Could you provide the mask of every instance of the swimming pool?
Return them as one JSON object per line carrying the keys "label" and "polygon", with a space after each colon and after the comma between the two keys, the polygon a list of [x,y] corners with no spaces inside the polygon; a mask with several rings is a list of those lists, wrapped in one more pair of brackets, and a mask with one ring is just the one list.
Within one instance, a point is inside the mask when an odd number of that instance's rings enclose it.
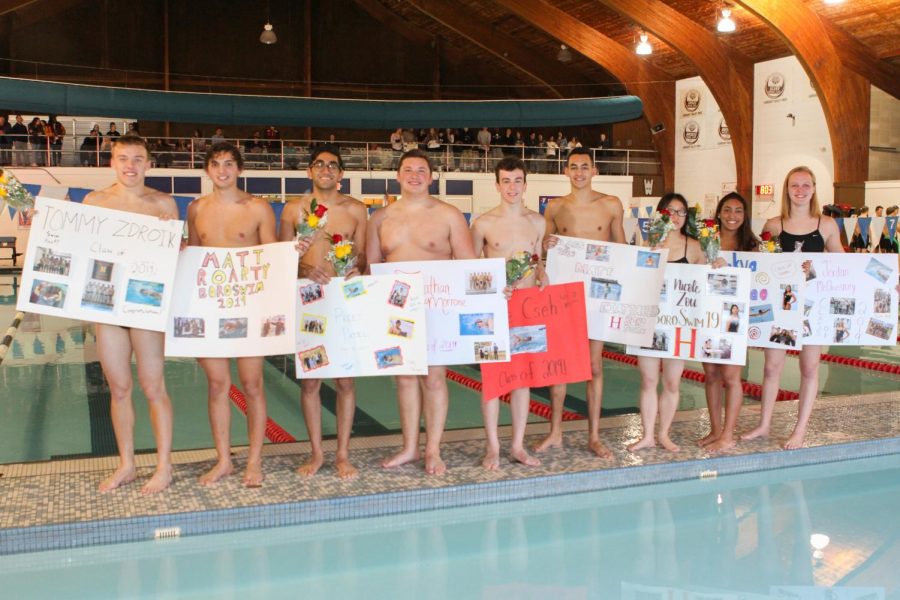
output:
{"label": "swimming pool", "polygon": [[[282,593],[309,598],[627,598],[631,599],[900,598],[900,573],[896,568],[900,547],[900,521],[896,517],[896,501],[900,494],[900,454],[880,457],[722,477],[403,515],[190,538],[8,556],[0,560],[0,587],[9,598],[191,598],[272,597]],[[826,595],[822,587],[846,588]]]}

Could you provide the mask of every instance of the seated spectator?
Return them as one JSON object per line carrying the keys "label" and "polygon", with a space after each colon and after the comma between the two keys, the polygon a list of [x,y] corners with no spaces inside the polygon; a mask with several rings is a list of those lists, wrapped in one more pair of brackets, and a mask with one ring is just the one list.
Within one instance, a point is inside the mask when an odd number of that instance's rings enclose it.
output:
{"label": "seated spectator", "polygon": [[94,124],[89,134],[85,136],[80,146],[80,162],[81,166],[100,166],[100,160],[99,151],[103,142],[103,138],[98,124]]}
{"label": "seated spectator", "polygon": [[261,138],[261,133],[257,130],[252,135],[252,137],[244,142],[244,150],[245,154],[260,154],[265,153],[266,148]]}
{"label": "seated spectator", "polygon": [[156,166],[160,168],[171,168],[173,157],[171,152],[173,147],[166,139],[158,139],[152,147],[153,151],[152,154],[155,159]]}
{"label": "seated spectator", "polygon": [[226,141],[222,127],[217,127],[214,134],[210,137],[210,145],[214,145],[217,143],[224,142]]}

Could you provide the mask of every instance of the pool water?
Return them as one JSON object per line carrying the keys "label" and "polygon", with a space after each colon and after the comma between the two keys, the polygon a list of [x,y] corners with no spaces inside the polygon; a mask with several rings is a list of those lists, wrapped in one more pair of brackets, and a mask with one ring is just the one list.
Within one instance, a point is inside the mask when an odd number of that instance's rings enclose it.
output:
{"label": "pool water", "polygon": [[811,598],[900,599],[900,521],[895,514],[900,491],[900,456],[890,456],[732,476],[414,514],[162,541],[137,543],[2,557],[0,561],[0,587],[8,598],[260,598],[264,597],[343,598],[553,598],[557,600],[591,598],[666,599]]}

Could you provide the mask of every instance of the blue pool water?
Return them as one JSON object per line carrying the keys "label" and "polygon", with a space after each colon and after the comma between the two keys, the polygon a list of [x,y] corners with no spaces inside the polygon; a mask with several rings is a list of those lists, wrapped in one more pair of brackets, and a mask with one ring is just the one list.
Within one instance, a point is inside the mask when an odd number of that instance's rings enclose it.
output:
{"label": "blue pool water", "polygon": [[900,496],[900,455],[751,474],[413,514],[211,536],[0,557],[0,590],[5,598],[292,598],[472,598],[689,600],[787,598],[900,599],[900,521],[896,513]]}

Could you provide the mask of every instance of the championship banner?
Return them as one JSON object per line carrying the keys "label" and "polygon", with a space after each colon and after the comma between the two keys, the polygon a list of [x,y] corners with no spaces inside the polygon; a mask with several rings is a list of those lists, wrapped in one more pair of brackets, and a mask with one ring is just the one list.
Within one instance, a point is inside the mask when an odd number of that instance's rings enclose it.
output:
{"label": "championship banner", "polygon": [[651,345],[659,307],[657,302],[662,286],[668,253],[667,249],[657,250],[627,245],[560,236],[557,244],[547,252],[547,271],[551,283],[583,282],[585,290],[589,339],[635,345]]}
{"label": "championship banner", "polygon": [[426,318],[428,365],[450,365],[509,361],[509,339],[507,302],[503,295],[506,280],[504,259],[486,259],[425,261],[371,264],[372,275],[406,275],[420,272],[423,278]]}
{"label": "championship banner", "polygon": [[349,280],[334,277],[328,285],[323,286],[304,278],[297,282],[296,321],[298,325],[295,358],[297,378],[320,378],[386,375],[427,375],[426,322],[422,277],[419,273],[401,275],[356,277]]}
{"label": "championship banner", "polygon": [[511,362],[481,365],[482,399],[489,400],[521,387],[539,387],[590,380],[591,375],[585,306],[584,287],[578,282],[548,286],[542,291],[535,287],[514,291],[509,303],[510,346]]}
{"label": "championship banner", "polygon": [[242,248],[188,247],[181,254],[175,279],[178,292],[173,301],[166,332],[165,356],[188,357],[217,357],[224,358],[292,354],[294,350],[296,276],[299,257],[294,242],[282,242]]}
{"label": "championship banner", "polygon": [[806,287],[802,309],[805,318],[803,343],[819,345],[849,345],[894,346],[897,338],[898,298],[896,288],[898,281],[897,257],[893,254],[864,254],[804,253],[806,278]]}
{"label": "championship banner", "polygon": [[157,331],[165,331],[184,222],[39,197],[36,204],[22,275],[22,290],[18,298],[17,308],[22,311]]}
{"label": "championship banner", "polygon": [[694,360],[702,362],[744,365],[746,357],[750,287],[750,270],[727,267],[715,269],[707,265],[667,264],[665,275],[665,282],[660,298],[660,312],[650,346],[644,347],[627,345],[627,353],[634,355]]}
{"label": "championship banner", "polygon": [[719,254],[732,267],[750,269],[749,324],[747,332],[748,346],[762,348],[799,349],[802,345],[803,315],[805,280],[802,267],[803,255],[796,253],[764,253],[723,251]]}

